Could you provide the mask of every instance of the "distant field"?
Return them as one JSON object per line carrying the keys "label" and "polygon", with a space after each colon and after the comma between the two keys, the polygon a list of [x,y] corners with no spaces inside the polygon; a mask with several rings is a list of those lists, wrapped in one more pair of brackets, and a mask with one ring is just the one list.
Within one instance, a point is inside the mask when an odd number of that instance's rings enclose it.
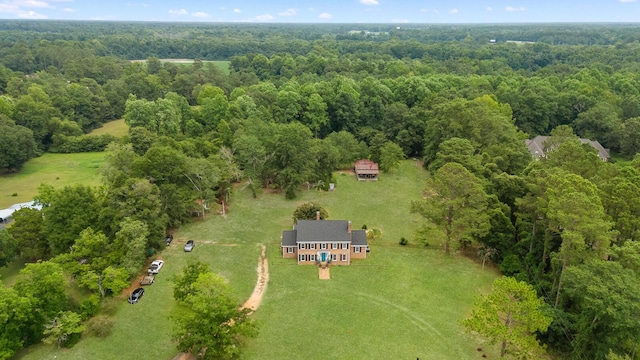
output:
{"label": "distant field", "polygon": [[[20,172],[13,174],[6,174],[0,175],[0,208],[6,208],[12,204],[30,201],[37,193],[38,186],[42,183],[47,183],[55,187],[61,187],[75,184],[98,185],[100,181],[98,169],[104,162],[104,153],[51,154],[46,152],[43,156],[29,160]],[[18,196],[12,196],[15,192]]]}
{"label": "distant field", "polygon": [[94,129],[89,135],[101,135],[108,134],[112,135],[116,137],[121,137],[127,135],[129,129],[123,118],[118,120],[114,120],[103,124],[101,128]]}
{"label": "distant field", "polygon": [[[229,67],[230,61],[218,61],[202,60],[203,63],[212,63],[215,65],[227,75],[229,74]],[[195,59],[158,59],[162,62],[168,62],[185,65],[192,65]],[[134,62],[146,62],[146,60],[131,60]]]}
{"label": "distant field", "polygon": [[[261,328],[259,336],[249,341],[241,358],[248,360],[273,359],[467,359],[498,358],[498,351],[478,338],[464,333],[459,321],[469,314],[475,296],[488,291],[497,274],[462,256],[446,256],[438,243],[427,249],[412,242],[413,232],[423,220],[409,212],[409,202],[419,197],[428,175],[415,161],[404,161],[397,174],[382,174],[379,182],[365,183],[356,181],[352,174],[339,174],[335,192],[305,191],[294,201],[286,200],[283,194],[262,194],[255,200],[247,189],[237,188],[226,216],[211,215],[204,221],[197,221],[180,228],[171,247],[157,256],[165,260],[165,266],[154,284],[150,286],[139,304],[129,305],[124,298],[118,301],[114,333],[105,339],[85,338],[71,349],[56,350],[53,345],[29,347],[15,358],[25,360],[48,359],[56,356],[58,360],[122,359],[124,354],[135,354],[137,359],[169,360],[178,352],[170,339],[171,322],[168,317],[174,304],[169,278],[193,258],[207,262],[213,270],[228,280],[239,303],[247,298],[253,289],[261,243],[267,245],[270,275],[262,305],[254,315]],[[330,219],[350,219],[356,229],[365,224],[382,229],[382,237],[371,244],[372,251],[367,259],[354,261],[351,266],[331,267],[331,280],[319,280],[316,266],[297,266],[294,259],[282,259],[279,244],[282,230],[291,228],[293,210],[303,201],[317,201],[328,210]],[[192,253],[183,253],[182,246],[187,239],[194,239],[197,245]],[[409,246],[398,246],[399,237],[409,238]]]}

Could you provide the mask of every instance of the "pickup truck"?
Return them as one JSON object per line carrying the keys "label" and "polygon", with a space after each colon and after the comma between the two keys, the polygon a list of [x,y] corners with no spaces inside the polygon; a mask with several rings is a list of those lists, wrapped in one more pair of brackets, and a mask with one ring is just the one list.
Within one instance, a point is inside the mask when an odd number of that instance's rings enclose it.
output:
{"label": "pickup truck", "polygon": [[164,263],[163,260],[154,260],[151,264],[148,270],[148,274],[157,274],[163,266]]}

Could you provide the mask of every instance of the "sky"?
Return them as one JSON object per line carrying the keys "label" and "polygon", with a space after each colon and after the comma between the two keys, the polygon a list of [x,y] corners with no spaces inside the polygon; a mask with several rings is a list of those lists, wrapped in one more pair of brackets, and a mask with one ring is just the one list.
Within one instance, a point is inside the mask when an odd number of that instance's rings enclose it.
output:
{"label": "sky", "polygon": [[76,20],[198,22],[306,23],[520,23],[543,22],[640,22],[640,0],[447,0],[261,0],[56,0],[0,0],[0,19],[43,19]]}

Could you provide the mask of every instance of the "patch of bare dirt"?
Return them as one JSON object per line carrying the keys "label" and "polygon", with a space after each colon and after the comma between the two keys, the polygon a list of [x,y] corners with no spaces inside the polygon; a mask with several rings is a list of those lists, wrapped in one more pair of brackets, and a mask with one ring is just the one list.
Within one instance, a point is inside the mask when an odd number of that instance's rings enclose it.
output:
{"label": "patch of bare dirt", "polygon": [[266,245],[261,245],[262,249],[257,270],[258,274],[258,278],[253,292],[249,298],[241,307],[241,309],[250,309],[252,314],[256,310],[257,310],[261,303],[269,279],[268,262],[266,255]]}

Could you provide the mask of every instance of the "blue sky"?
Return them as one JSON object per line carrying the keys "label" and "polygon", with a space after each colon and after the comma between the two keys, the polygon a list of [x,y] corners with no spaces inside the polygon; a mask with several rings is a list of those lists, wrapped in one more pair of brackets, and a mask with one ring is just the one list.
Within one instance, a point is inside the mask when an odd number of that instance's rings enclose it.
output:
{"label": "blue sky", "polygon": [[433,0],[311,0],[305,1],[293,0],[142,0],[0,0],[0,19],[57,19],[80,20],[213,22],[233,22],[354,23],[508,23],[533,22],[640,22],[640,0],[508,0]]}

